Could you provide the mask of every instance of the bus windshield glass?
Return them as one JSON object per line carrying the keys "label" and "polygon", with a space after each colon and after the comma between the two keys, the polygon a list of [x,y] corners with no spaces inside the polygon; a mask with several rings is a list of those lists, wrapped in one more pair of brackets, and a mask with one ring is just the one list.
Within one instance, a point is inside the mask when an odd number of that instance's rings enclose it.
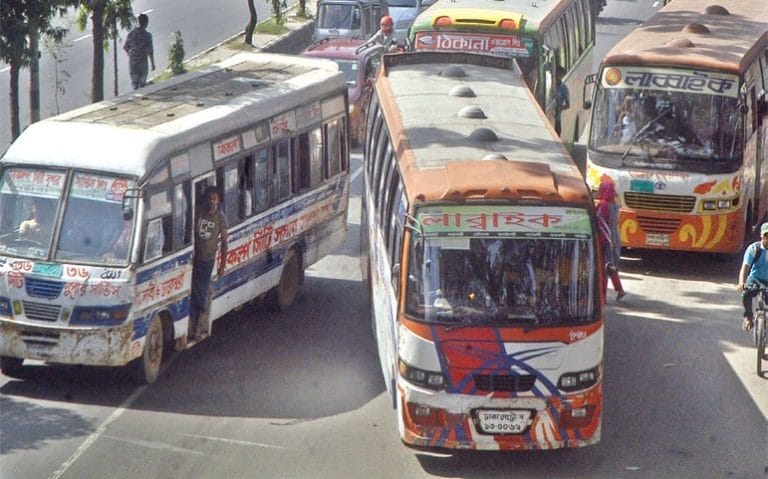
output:
{"label": "bus windshield glass", "polygon": [[[716,83],[709,81],[710,89],[700,88],[695,91],[671,88],[602,87],[598,90],[595,100],[590,148],[599,153],[616,155],[616,160],[624,162],[639,158],[643,161],[676,165],[689,169],[721,168],[740,164],[741,144],[738,140],[741,126],[735,85],[724,94],[712,89],[719,85],[728,84],[722,79],[717,79]],[[666,73],[666,84],[653,80],[661,75],[648,73],[650,85],[669,85],[672,74]]]}
{"label": "bus windshield glass", "polygon": [[124,179],[87,173],[75,172],[69,190],[69,197],[64,211],[58,244],[54,256],[56,260],[95,263],[127,263],[133,221],[124,219],[122,208],[123,197],[128,187],[134,186]]}
{"label": "bus windshield glass", "polygon": [[[133,221],[123,219],[122,208],[123,195],[132,182],[114,177],[82,173],[75,173],[70,185],[61,227],[57,224],[57,212],[64,198],[67,173],[63,171],[12,167],[4,169],[0,185],[0,254],[25,258],[67,260],[88,263],[113,264],[127,264]],[[52,245],[58,229],[58,246],[52,249]]]}
{"label": "bus windshield glass", "polygon": [[[472,326],[483,325],[505,327],[569,326],[588,323],[595,320],[595,254],[586,211],[565,208],[552,214],[522,213],[517,207],[514,212],[485,214],[477,212],[453,213],[445,217],[445,221],[462,221],[471,229],[486,221],[486,231],[475,234],[465,230],[460,236],[450,233],[434,235],[428,222],[432,214],[420,216],[423,233],[412,235],[407,291],[407,313],[416,319],[451,325]],[[536,228],[500,228],[495,231],[487,231],[490,223],[514,223],[520,220],[532,223],[539,222]],[[551,222],[549,227],[541,227],[545,221]]]}

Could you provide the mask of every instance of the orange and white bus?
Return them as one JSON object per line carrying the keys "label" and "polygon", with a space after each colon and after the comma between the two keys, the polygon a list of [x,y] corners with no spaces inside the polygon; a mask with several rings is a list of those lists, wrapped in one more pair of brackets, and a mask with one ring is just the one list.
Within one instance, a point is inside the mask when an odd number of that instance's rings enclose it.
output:
{"label": "orange and white bus", "polygon": [[516,58],[531,90],[550,120],[554,123],[557,109],[556,92],[556,68],[564,70],[563,82],[570,90],[570,107],[561,113],[561,137],[569,146],[578,141],[587,124],[588,114],[582,109],[583,99],[573,93],[580,91],[588,74],[593,71],[593,53],[595,42],[595,21],[603,2],[597,0],[550,0],[543,2],[532,2],[528,0],[438,0],[416,17],[409,31],[409,46],[416,51],[464,51]]}
{"label": "orange and white bus", "polygon": [[627,247],[668,250],[738,254],[752,229],[764,220],[768,211],[768,109],[765,92],[768,87],[768,8],[763,0],[717,0],[717,4],[695,0],[674,0],[619,42],[605,57],[597,75],[588,145],[587,182],[595,189],[604,175],[614,179],[621,206],[619,225],[622,244]]}
{"label": "orange and white bus", "polygon": [[513,59],[466,53],[428,52],[385,55],[375,83],[364,146],[364,181],[361,267],[370,294],[371,314],[382,370],[404,443],[413,447],[490,450],[542,449],[587,446],[600,441],[602,405],[603,314],[599,283],[601,271],[596,239],[593,202],[582,176],[515,68]]}

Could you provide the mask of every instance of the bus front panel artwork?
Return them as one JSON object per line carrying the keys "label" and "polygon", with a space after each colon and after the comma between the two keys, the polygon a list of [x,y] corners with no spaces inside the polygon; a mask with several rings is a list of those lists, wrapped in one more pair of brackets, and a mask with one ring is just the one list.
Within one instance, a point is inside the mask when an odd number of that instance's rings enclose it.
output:
{"label": "bus front panel artwork", "polygon": [[447,448],[514,449],[571,447],[591,444],[599,438],[599,420],[602,408],[601,383],[602,328],[596,320],[594,276],[587,272],[597,270],[589,213],[584,209],[489,204],[483,205],[420,207],[411,226],[405,314],[399,342],[399,357],[402,427],[407,444]]}

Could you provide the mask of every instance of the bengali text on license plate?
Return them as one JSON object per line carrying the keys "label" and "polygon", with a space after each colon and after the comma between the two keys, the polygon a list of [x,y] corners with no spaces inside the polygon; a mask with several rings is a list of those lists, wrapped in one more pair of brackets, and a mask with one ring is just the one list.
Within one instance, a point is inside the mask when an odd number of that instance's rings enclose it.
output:
{"label": "bengali text on license plate", "polygon": [[492,434],[510,434],[521,433],[527,428],[531,412],[527,410],[479,410],[478,415],[479,427],[482,432]]}
{"label": "bengali text on license plate", "polygon": [[668,234],[664,234],[646,233],[646,245],[653,246],[670,246],[670,237]]}

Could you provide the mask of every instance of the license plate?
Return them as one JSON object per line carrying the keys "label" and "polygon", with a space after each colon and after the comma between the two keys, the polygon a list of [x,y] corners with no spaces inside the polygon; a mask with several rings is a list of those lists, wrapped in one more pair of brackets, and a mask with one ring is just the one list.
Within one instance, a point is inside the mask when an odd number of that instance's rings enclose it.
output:
{"label": "license plate", "polygon": [[655,246],[670,246],[670,235],[666,234],[647,233],[645,240],[646,245]]}
{"label": "license plate", "polygon": [[491,434],[515,434],[522,433],[528,427],[531,411],[527,410],[479,410],[477,414],[479,430],[484,433]]}

